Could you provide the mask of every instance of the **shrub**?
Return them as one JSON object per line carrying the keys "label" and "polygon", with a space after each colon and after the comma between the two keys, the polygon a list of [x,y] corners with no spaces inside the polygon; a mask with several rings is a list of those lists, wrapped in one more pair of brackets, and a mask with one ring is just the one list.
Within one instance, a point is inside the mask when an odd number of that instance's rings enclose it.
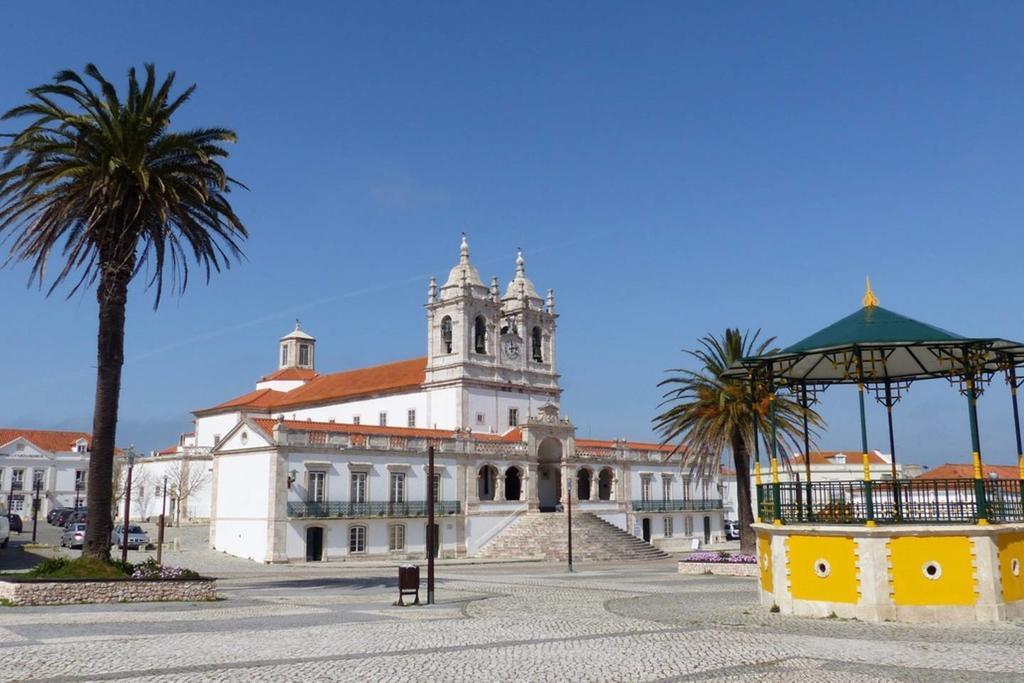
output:
{"label": "shrub", "polygon": [[88,557],[80,557],[72,560],[62,557],[45,559],[25,575],[34,578],[72,579],[122,579],[128,577],[122,568],[114,564]]}

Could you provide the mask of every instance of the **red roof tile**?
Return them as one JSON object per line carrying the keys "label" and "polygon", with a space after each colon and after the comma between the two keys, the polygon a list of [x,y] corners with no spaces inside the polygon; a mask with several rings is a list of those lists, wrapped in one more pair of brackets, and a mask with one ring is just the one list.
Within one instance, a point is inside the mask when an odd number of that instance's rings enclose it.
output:
{"label": "red roof tile", "polygon": [[[285,420],[281,423],[287,429],[299,431],[333,432],[372,435],[379,435],[443,439],[451,439],[455,437],[455,432],[451,430],[399,427],[329,422],[318,422],[299,420]],[[471,433],[470,438],[477,441],[497,441],[516,442],[522,440],[520,430],[512,430],[504,435],[485,433]],[[253,420],[266,434],[270,435],[278,420],[257,418]]]}
{"label": "red roof tile", "polygon": [[9,428],[0,428],[0,445],[6,444],[18,438],[24,438],[41,449],[50,452],[63,452],[72,451],[76,442],[81,439],[85,439],[91,447],[92,438],[90,434],[82,432],[41,430]]}
{"label": "red roof tile", "polygon": [[318,376],[318,373],[310,369],[296,368],[283,368],[261,378],[260,382],[279,380],[283,381],[294,380],[308,381]]}
{"label": "red roof tile", "polygon": [[231,408],[248,408],[272,410],[294,408],[373,395],[419,389],[425,379],[426,357],[422,357],[370,367],[316,376],[305,384],[287,392],[265,389],[257,390],[209,408],[193,411],[199,413],[220,411]]}
{"label": "red roof tile", "polygon": [[[915,478],[919,480],[956,479],[973,479],[974,475],[972,463],[946,463],[928,471]],[[983,465],[983,476],[989,479],[994,473],[998,479],[1019,479],[1020,472],[1018,466],[1006,465]]]}
{"label": "red roof tile", "polygon": [[[819,451],[810,453],[810,459],[811,465],[829,465],[840,464],[832,461],[837,455],[846,455],[846,465],[858,465],[862,463],[862,453],[859,450],[855,451]],[[890,463],[873,451],[869,451],[868,454],[869,463],[873,465],[888,465]],[[791,459],[792,464],[803,463],[804,459],[802,454],[796,454]]]}

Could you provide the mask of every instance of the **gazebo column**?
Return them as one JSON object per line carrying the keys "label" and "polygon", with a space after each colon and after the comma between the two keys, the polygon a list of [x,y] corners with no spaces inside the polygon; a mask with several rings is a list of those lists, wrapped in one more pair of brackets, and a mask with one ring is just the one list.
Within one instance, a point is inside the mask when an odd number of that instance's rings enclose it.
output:
{"label": "gazebo column", "polygon": [[885,404],[887,415],[887,422],[891,465],[892,483],[892,492],[894,508],[894,513],[896,521],[900,521],[902,517],[900,485],[897,474],[896,461],[896,454],[894,440],[893,417],[893,412],[894,402],[892,397],[891,382],[888,378],[885,381]]}
{"label": "gazebo column", "polygon": [[866,525],[872,527],[876,525],[874,517],[873,484],[871,478],[866,425],[865,399],[864,395],[865,389],[863,375],[863,360],[861,350],[857,349],[856,354],[858,369],[858,393],[862,454],[864,494],[866,513]]}
{"label": "gazebo column", "polygon": [[812,482],[811,467],[809,445],[809,408],[807,390],[807,386],[804,382],[801,387],[801,392],[803,431],[804,454],[806,483],[806,507],[807,511],[806,518],[808,522],[813,522],[812,487]]}
{"label": "gazebo column", "polygon": [[972,372],[966,377],[965,381],[968,404],[971,438],[975,496],[977,508],[977,525],[988,525],[988,513],[985,487],[984,483],[982,461],[980,449],[980,438],[977,417],[977,392],[975,376]]}
{"label": "gazebo column", "polygon": [[1018,456],[1018,462],[1020,486],[1020,494],[1022,501],[1022,505],[1024,505],[1024,447],[1022,447],[1022,441],[1017,394],[1018,382],[1016,375],[1015,366],[1011,364],[1008,373],[1008,382],[1010,386],[1017,452]]}
{"label": "gazebo column", "polygon": [[773,524],[779,527],[782,523],[781,506],[781,497],[777,445],[777,414],[775,388],[773,384],[769,384],[769,397],[771,440],[770,448],[773,504]]}
{"label": "gazebo column", "polygon": [[[753,425],[754,469],[755,493],[755,502],[754,519],[756,523],[762,522],[762,480],[759,445],[759,421],[756,409],[756,382],[752,373],[751,375],[750,402],[751,417]],[[742,476],[747,476],[746,472]],[[740,476],[738,472],[736,476]]]}

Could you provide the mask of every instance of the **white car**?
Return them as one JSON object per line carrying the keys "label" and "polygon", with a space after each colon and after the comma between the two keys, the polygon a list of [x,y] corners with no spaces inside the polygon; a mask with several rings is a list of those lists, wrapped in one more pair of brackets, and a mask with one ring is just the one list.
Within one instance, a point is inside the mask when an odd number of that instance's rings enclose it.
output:
{"label": "white car", "polygon": [[5,548],[8,546],[10,535],[10,525],[6,510],[1,504],[0,506],[0,548]]}

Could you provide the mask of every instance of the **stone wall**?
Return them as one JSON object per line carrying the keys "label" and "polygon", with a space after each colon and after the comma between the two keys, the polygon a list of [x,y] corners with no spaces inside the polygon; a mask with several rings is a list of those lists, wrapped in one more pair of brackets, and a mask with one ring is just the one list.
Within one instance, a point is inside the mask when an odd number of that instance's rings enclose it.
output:
{"label": "stone wall", "polygon": [[678,573],[690,575],[702,575],[708,573],[723,576],[756,577],[759,571],[758,566],[754,564],[720,562],[690,562],[678,561]]}
{"label": "stone wall", "polygon": [[194,580],[170,580],[158,581],[136,580],[92,581],[32,581],[18,582],[0,581],[0,599],[16,606],[97,603],[167,601],[207,601],[216,599],[216,585],[213,579]]}

